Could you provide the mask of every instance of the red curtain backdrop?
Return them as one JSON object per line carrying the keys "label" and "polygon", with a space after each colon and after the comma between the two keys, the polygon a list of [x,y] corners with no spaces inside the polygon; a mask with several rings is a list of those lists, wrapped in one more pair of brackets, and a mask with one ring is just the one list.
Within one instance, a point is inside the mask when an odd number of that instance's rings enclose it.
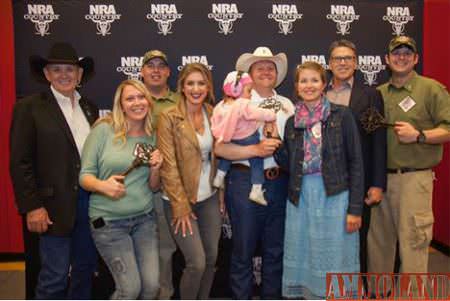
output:
{"label": "red curtain backdrop", "polygon": [[14,205],[14,201],[12,187],[9,175],[9,132],[12,109],[16,98],[15,91],[15,72],[14,49],[14,39],[12,1],[8,0],[0,1],[0,36],[2,39],[0,50],[0,143],[0,253],[19,253],[23,252],[23,247],[21,227],[21,220]]}
{"label": "red curtain backdrop", "polygon": [[[9,176],[9,156],[8,137],[12,108],[15,101],[14,46],[14,38],[12,4],[12,0],[0,0],[0,36],[2,40],[0,51],[1,56],[0,65],[0,253],[23,253],[23,248],[20,218],[15,207],[11,183]],[[447,56],[450,52],[450,22],[448,18],[450,14],[450,0],[424,0],[424,28],[423,35],[424,49],[423,58],[424,74],[436,79],[450,87],[450,60]],[[437,178],[433,202],[433,206],[436,222],[434,229],[434,239],[449,246],[450,240],[450,147],[447,142],[443,162],[435,169]]]}
{"label": "red curtain backdrop", "polygon": [[[424,4],[424,14],[423,23],[424,27],[423,36],[423,71],[424,75],[429,76],[441,82],[449,89],[450,87],[450,61],[449,57],[450,49],[450,21],[449,17],[450,13],[450,0],[426,0]],[[439,166],[435,168],[436,179],[435,183],[433,199],[433,209],[435,218],[434,233],[433,239],[450,247],[450,147],[450,143],[445,144],[444,159]]]}

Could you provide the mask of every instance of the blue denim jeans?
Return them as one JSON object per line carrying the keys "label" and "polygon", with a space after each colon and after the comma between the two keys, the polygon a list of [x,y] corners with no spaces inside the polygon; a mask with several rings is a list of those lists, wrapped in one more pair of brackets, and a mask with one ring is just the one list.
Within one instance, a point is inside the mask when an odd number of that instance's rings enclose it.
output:
{"label": "blue denim jeans", "polygon": [[[251,178],[251,184],[264,184],[264,175],[263,158],[258,157],[248,158],[250,164]],[[235,144],[246,146],[247,145],[251,145],[258,144],[260,140],[259,137],[259,132],[255,131],[253,134],[245,138],[237,140],[230,141]],[[233,161],[225,159],[220,157],[218,165],[218,169],[225,172],[228,172],[231,166],[232,162]]]}
{"label": "blue denim jeans", "polygon": [[110,221],[106,221],[104,226],[97,228],[91,225],[92,236],[99,252],[112,274],[115,282],[115,291],[110,299],[156,299],[159,288],[158,239],[157,224],[156,217],[153,209],[151,212],[131,218]]}
{"label": "blue denim jeans", "polygon": [[281,286],[285,215],[288,179],[287,175],[281,172],[279,177],[273,180],[266,179],[263,187],[268,206],[261,206],[253,202],[248,202],[248,197],[251,187],[250,172],[232,168],[226,177],[226,193],[225,198],[232,229],[232,253],[230,271],[230,283],[233,299],[252,299],[254,282],[253,271],[253,261],[258,243],[261,242],[262,252],[262,276],[261,299],[281,299]]}
{"label": "blue denim jeans", "polygon": [[[38,282],[35,295],[36,299],[90,299],[93,276],[96,269],[97,261],[97,255],[90,231],[89,226],[88,212],[89,200],[89,193],[80,188],[79,189],[76,218],[72,233],[68,236],[58,236],[46,234],[41,235],[39,241],[39,248],[41,263],[41,269],[39,273]],[[69,273],[70,269],[70,282],[68,286]]]}

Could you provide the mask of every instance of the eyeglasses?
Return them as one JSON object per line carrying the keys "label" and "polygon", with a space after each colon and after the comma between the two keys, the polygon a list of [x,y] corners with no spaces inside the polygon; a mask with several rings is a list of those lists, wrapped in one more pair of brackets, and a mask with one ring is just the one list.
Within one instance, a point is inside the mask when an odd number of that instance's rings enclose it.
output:
{"label": "eyeglasses", "polygon": [[337,62],[338,63],[344,61],[346,63],[348,63],[354,60],[355,58],[355,56],[333,56],[335,57],[331,57],[331,59],[333,62]]}

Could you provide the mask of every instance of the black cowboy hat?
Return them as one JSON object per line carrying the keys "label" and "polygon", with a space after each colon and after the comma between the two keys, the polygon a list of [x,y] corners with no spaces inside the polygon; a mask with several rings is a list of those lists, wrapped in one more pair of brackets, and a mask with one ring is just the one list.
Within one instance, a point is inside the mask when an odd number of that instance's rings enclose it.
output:
{"label": "black cowboy hat", "polygon": [[37,55],[30,56],[29,61],[32,74],[40,81],[47,83],[43,70],[44,67],[49,64],[68,64],[77,65],[83,69],[83,74],[81,82],[87,81],[94,73],[94,60],[90,57],[86,57],[79,59],[75,49],[68,43],[56,43],[50,48],[47,59]]}

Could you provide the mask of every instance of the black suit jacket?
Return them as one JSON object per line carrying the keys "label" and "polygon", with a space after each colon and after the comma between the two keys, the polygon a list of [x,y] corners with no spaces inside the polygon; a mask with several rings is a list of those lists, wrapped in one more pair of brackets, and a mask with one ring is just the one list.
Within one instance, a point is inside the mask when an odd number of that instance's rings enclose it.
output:
{"label": "black suit jacket", "polygon": [[[69,234],[73,227],[75,219],[78,189],[78,179],[80,168],[80,157],[72,134],[64,116],[52,92],[49,90],[42,93],[30,96],[16,102],[13,113],[13,118],[10,133],[10,172],[14,189],[16,202],[20,213],[24,214],[30,211],[44,206],[54,224],[49,227],[48,234],[61,235]],[[97,107],[84,98],[80,98],[80,105],[88,121],[92,125],[98,117],[98,111]]]}
{"label": "black suit jacket", "polygon": [[362,127],[360,119],[363,112],[373,105],[383,116],[384,114],[384,103],[380,92],[374,88],[365,85],[355,79],[352,88],[349,106],[353,112],[359,131],[364,163],[365,183],[366,193],[368,188],[372,186],[379,187],[385,190],[386,186],[386,165],[387,160],[386,137],[386,129],[381,127],[372,133],[367,133]]}

